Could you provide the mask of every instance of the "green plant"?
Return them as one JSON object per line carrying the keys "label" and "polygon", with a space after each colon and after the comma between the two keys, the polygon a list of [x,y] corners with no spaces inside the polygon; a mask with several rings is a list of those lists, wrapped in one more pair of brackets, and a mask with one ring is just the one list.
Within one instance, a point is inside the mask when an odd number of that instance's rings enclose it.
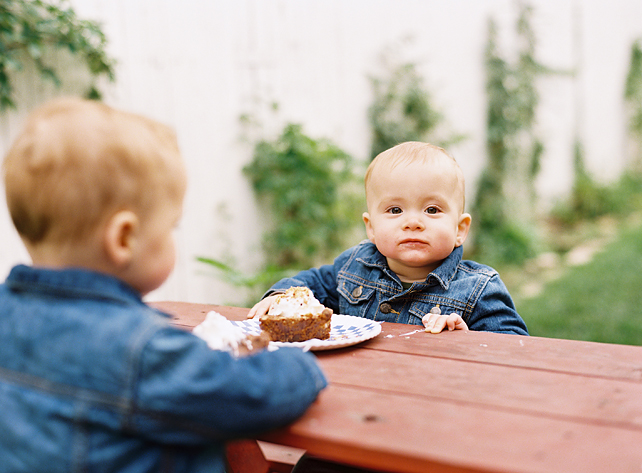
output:
{"label": "green plant", "polygon": [[48,51],[54,49],[66,49],[74,56],[80,58],[85,64],[93,78],[86,94],[88,98],[100,98],[100,93],[95,81],[99,76],[105,76],[110,80],[114,80],[114,62],[106,53],[106,38],[97,23],[79,19],[67,0],[0,0],[0,110],[15,108],[12,83],[12,75],[23,68],[26,61],[33,61],[43,79],[52,81],[58,87],[61,83],[58,73],[46,61]]}
{"label": "green plant", "polygon": [[614,183],[601,184],[592,177],[585,165],[583,149],[580,143],[576,141],[574,157],[574,182],[570,196],[552,209],[551,216],[556,223],[572,227],[584,222],[592,222],[605,215],[612,215],[620,219],[642,208],[642,46],[639,39],[632,44],[629,68],[626,80],[624,97],[627,108],[628,130],[633,147],[633,151],[626,169]]}
{"label": "green plant", "polygon": [[642,208],[642,177],[639,173],[628,171],[623,172],[618,180],[614,183],[603,185],[596,182],[585,167],[582,148],[579,143],[576,142],[574,160],[574,184],[569,198],[555,206],[551,213],[551,217],[563,225],[572,226],[585,221],[593,221],[605,215],[612,215],[616,217],[624,217]]}
{"label": "green plant", "polygon": [[333,256],[346,245],[346,240],[353,236],[353,230],[360,221],[359,216],[364,206],[357,194],[355,163],[352,157],[327,140],[323,139],[316,140],[304,134],[300,125],[288,124],[275,141],[261,141],[255,146],[254,160],[243,169],[251,182],[258,197],[269,206],[273,224],[272,230],[267,233],[265,240],[265,252],[267,264],[282,268],[303,268],[312,266]]}
{"label": "green plant", "polygon": [[217,259],[205,257],[197,257],[197,261],[208,265],[219,271],[225,281],[233,286],[245,288],[249,290],[249,300],[245,303],[250,305],[254,304],[266,289],[279,280],[293,275],[295,271],[282,269],[272,266],[267,266],[255,274],[247,274],[240,271],[232,266]]}
{"label": "green plant", "polygon": [[540,171],[540,159],[544,149],[543,142],[537,137],[534,129],[538,100],[535,80],[538,75],[550,71],[535,60],[535,39],[530,23],[532,8],[520,3],[520,13],[517,25],[517,32],[521,46],[517,63],[512,65],[502,58],[497,48],[497,27],[493,20],[489,20],[489,33],[486,51],[486,89],[488,98],[487,113],[487,133],[486,144],[488,161],[479,181],[473,207],[477,232],[474,244],[474,252],[479,258],[496,263],[512,263],[519,264],[535,254],[538,245],[534,221],[536,195],[534,185],[535,178]]}
{"label": "green plant", "polygon": [[465,139],[463,135],[458,134],[448,137],[437,138],[437,130],[444,121],[444,115],[433,106],[431,97],[425,88],[424,81],[414,64],[408,63],[399,65],[388,65],[387,77],[371,77],[370,80],[373,88],[374,100],[368,111],[369,120],[372,128],[371,160],[381,152],[405,141],[434,141],[442,147]]}
{"label": "green plant", "polygon": [[[253,161],[244,168],[244,172],[251,182],[261,205],[266,207],[266,216],[272,227],[264,236],[264,264],[255,274],[246,274],[234,268],[233,263],[200,256],[197,260],[209,265],[217,270],[223,280],[235,286],[249,290],[248,299],[242,304],[250,305],[256,302],[264,291],[281,278],[291,276],[299,270],[330,262],[332,258],[359,237],[356,230],[361,221],[360,216],[365,206],[363,201],[361,183],[357,176],[357,164],[352,157],[326,139],[314,139],[304,133],[301,126],[296,124],[287,124],[280,135],[274,140],[260,140],[255,144]],[[241,119],[250,125],[256,125],[247,115]]]}
{"label": "green plant", "polygon": [[371,160],[381,152],[405,141],[422,141],[443,119],[442,114],[432,107],[429,94],[425,91],[422,78],[418,73],[414,64],[402,64],[391,71],[389,78],[371,78],[374,95],[374,100],[369,109],[369,117],[373,132],[371,151]]}
{"label": "green plant", "polygon": [[637,40],[632,44],[631,51],[629,69],[626,80],[624,97],[628,113],[628,129],[634,149],[629,168],[638,173],[642,173],[642,47],[641,40]]}

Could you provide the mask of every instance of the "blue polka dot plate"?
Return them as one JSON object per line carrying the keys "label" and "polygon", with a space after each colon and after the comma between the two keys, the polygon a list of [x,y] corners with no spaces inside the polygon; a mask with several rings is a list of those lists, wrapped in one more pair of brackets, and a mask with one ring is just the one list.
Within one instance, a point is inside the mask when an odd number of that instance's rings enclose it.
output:
{"label": "blue polka dot plate", "polygon": [[[315,351],[334,349],[345,347],[357,344],[375,337],[381,332],[381,324],[372,320],[353,316],[338,314],[332,314],[330,338],[325,340],[313,339],[302,342],[270,342],[270,345],[277,346],[292,346]],[[247,334],[259,335],[260,331],[259,321],[255,319],[249,319],[241,321],[232,321],[233,324],[239,327]]]}

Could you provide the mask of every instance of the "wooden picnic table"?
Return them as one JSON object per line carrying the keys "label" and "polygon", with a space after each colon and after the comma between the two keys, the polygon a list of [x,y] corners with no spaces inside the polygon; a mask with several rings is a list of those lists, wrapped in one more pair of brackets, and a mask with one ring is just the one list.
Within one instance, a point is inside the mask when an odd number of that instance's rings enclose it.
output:
{"label": "wooden picnic table", "polygon": [[[376,338],[351,347],[315,352],[330,384],[305,414],[290,426],[262,435],[259,440],[306,450],[312,454],[339,462],[392,472],[422,473],[431,472],[642,472],[642,347],[465,331],[445,332],[437,335],[425,333],[419,326],[383,322],[381,333]],[[190,329],[202,321],[211,309],[233,320],[245,319],[248,309],[222,306],[173,302],[152,304],[173,315],[176,326]]]}

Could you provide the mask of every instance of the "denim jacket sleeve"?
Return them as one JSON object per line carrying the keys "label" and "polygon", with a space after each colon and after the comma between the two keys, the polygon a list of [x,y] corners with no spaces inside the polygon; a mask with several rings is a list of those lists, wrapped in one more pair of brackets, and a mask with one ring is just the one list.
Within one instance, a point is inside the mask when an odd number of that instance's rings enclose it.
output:
{"label": "denim jacket sleeve", "polygon": [[524,335],[528,335],[528,331],[525,323],[516,310],[512,299],[507,289],[497,273],[495,273],[486,283],[482,291],[479,292],[479,297],[474,305],[474,309],[467,319],[466,322],[470,330]]}
{"label": "denim jacket sleeve", "polygon": [[204,341],[188,333],[170,327],[157,330],[144,346],[138,368],[132,371],[139,372],[134,402],[136,413],[131,417],[135,431],[160,442],[177,441],[199,444],[205,439],[224,439],[247,436],[288,424],[303,414],[327,383],[325,378],[313,355],[296,348],[280,348],[275,351],[262,351],[250,356],[235,358],[226,352],[211,350]]}

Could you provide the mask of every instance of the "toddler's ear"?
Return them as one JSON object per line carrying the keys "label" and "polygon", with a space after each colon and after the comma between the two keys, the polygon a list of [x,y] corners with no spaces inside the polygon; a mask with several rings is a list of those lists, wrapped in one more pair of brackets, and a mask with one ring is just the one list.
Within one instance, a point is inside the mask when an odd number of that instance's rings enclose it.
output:
{"label": "toddler's ear", "polygon": [[375,238],[374,231],[370,217],[368,212],[364,212],[362,215],[363,220],[365,225],[367,235],[370,241],[374,244],[375,244]]}
{"label": "toddler's ear", "polygon": [[457,230],[456,243],[456,247],[461,246],[465,241],[467,237],[470,228],[471,222],[471,218],[470,214],[464,213],[460,216]]}
{"label": "toddler's ear", "polygon": [[128,210],[121,210],[114,214],[109,220],[106,226],[104,234],[104,246],[108,259],[119,268],[125,267],[129,264],[133,257],[133,253],[139,222],[137,215],[133,212]]}

